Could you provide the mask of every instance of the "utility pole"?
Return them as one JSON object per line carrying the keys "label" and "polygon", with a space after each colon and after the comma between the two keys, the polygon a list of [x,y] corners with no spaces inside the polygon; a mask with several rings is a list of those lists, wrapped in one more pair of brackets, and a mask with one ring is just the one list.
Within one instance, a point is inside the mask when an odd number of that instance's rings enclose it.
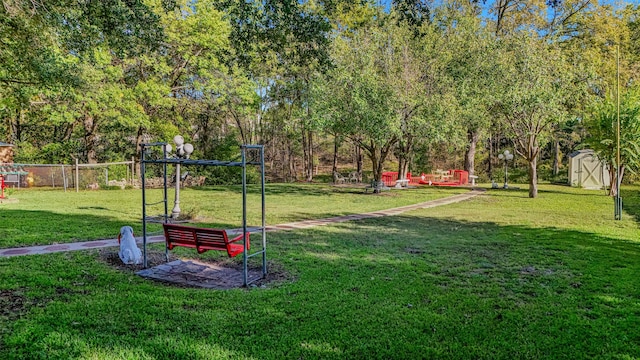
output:
{"label": "utility pole", "polygon": [[621,167],[620,144],[621,131],[620,116],[620,73],[619,44],[616,47],[616,60],[617,76],[616,81],[617,115],[617,142],[616,165],[616,184],[615,207],[615,220],[621,220],[622,214],[622,201],[620,193],[621,179]]}

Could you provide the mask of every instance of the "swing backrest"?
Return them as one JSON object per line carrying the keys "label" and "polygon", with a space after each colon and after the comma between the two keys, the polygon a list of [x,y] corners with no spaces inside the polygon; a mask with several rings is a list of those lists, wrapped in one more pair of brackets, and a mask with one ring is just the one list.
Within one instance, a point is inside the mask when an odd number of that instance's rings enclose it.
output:
{"label": "swing backrest", "polygon": [[[181,225],[171,224],[163,224],[167,248],[171,250],[176,246],[195,248],[200,253],[210,250],[226,251],[230,257],[234,257],[244,251],[244,245],[241,241],[243,238],[242,234],[230,240],[225,230],[219,229],[203,228],[199,228]],[[247,243],[247,250],[250,246],[249,239],[249,233],[247,233],[245,239]]]}

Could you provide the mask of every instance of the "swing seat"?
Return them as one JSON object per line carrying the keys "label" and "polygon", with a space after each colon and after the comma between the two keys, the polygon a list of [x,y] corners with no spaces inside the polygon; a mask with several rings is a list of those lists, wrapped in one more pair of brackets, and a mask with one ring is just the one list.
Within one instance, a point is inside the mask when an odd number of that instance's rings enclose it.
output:
{"label": "swing seat", "polygon": [[[200,254],[210,250],[226,251],[229,257],[234,257],[244,252],[243,233],[232,239],[229,239],[225,230],[206,228],[199,228],[181,225],[171,224],[163,224],[167,249],[171,250],[176,246],[195,248]],[[250,248],[250,233],[246,233],[245,241],[248,249]]]}

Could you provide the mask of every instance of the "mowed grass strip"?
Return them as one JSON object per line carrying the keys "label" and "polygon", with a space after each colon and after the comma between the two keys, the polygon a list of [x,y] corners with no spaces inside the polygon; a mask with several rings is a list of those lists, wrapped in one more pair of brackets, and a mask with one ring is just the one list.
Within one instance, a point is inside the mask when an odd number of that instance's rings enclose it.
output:
{"label": "mowed grass strip", "polygon": [[[121,226],[128,225],[133,227],[136,235],[141,234],[142,204],[141,190],[107,190],[75,192],[74,191],[26,189],[14,192],[11,196],[20,202],[12,204],[0,204],[0,248],[49,244],[112,238],[116,237]],[[274,224],[360,213],[402,206],[468,192],[470,189],[422,187],[404,190],[393,190],[380,195],[364,194],[364,188],[340,187],[315,184],[266,184],[266,210],[267,224]],[[192,218],[203,227],[237,228],[242,226],[242,191],[240,186],[217,186],[193,189],[189,188],[181,190],[181,204],[182,214]],[[248,226],[257,226],[261,224],[261,198],[258,186],[250,186],[247,200]],[[163,199],[162,190],[147,190],[147,203],[155,203]],[[157,216],[164,214],[163,203],[147,207],[147,216]],[[174,192],[170,189],[168,196],[168,210],[170,214],[174,204]],[[151,224],[148,229],[154,233],[161,229],[157,224]]]}
{"label": "mowed grass strip", "polygon": [[[443,207],[419,210],[397,216],[362,220],[298,231],[270,233],[268,252],[272,268],[289,273],[287,280],[256,288],[219,291],[172,287],[143,279],[104,263],[99,252],[92,251],[0,259],[0,297],[4,311],[0,327],[0,359],[217,359],[224,358],[287,359],[313,358],[412,359],[416,358],[543,359],[607,358],[628,359],[640,357],[640,288],[636,283],[640,268],[639,229],[633,204],[620,221],[613,221],[613,201],[601,193],[542,185],[539,199],[528,199],[526,190],[489,191],[480,198]],[[630,199],[638,195],[638,188],[628,188],[623,195]],[[223,259],[219,253],[202,254],[203,259]],[[196,258],[194,251],[180,253]]]}

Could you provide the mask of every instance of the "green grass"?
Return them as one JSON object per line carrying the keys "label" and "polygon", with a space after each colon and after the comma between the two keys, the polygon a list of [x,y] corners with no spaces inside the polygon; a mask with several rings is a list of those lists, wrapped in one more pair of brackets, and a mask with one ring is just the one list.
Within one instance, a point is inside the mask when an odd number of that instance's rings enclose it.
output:
{"label": "green grass", "polygon": [[[490,190],[482,197],[452,205],[415,211],[398,216],[362,220],[304,230],[269,233],[269,260],[275,268],[290,273],[290,280],[259,288],[218,291],[171,287],[143,279],[104,263],[97,251],[80,252],[0,259],[0,359],[207,359],[236,358],[271,359],[357,358],[546,359],[602,358],[625,359],[640,358],[640,245],[640,187],[624,188],[625,213],[621,221],[613,221],[613,200],[598,192],[543,185],[538,199],[529,199],[524,185],[522,190]],[[342,211],[348,211],[352,197],[334,194]],[[319,214],[335,210],[317,210],[310,197],[304,210]],[[373,200],[389,206],[387,197],[368,196]],[[285,209],[280,209],[276,218],[288,219]],[[205,258],[222,258],[220,254],[205,253]],[[301,191],[313,190],[302,185]]]}
{"label": "green grass", "polygon": [[[20,200],[14,204],[0,204],[0,248],[30,245],[41,245],[110,238],[116,237],[121,226],[128,225],[132,226],[136,235],[141,234],[142,203],[140,190],[63,192],[59,190],[30,190],[14,191],[11,197]],[[266,188],[266,202],[267,224],[274,224],[366,212],[395,207],[441,198],[453,194],[467,192],[468,189],[444,189],[423,187],[406,190],[393,190],[377,196],[371,194],[365,195],[363,189],[322,185],[296,184],[269,184]],[[222,228],[237,228],[242,226],[242,192],[240,186],[195,188],[181,190],[181,204],[182,214],[191,214],[204,226]],[[260,225],[261,212],[259,188],[251,186],[247,199],[248,225]],[[162,192],[158,190],[147,191],[147,203],[156,203],[162,199]],[[163,204],[147,207],[147,215],[164,215]],[[169,214],[173,207],[174,191],[169,193]],[[160,231],[159,225],[150,224],[150,231]]]}

